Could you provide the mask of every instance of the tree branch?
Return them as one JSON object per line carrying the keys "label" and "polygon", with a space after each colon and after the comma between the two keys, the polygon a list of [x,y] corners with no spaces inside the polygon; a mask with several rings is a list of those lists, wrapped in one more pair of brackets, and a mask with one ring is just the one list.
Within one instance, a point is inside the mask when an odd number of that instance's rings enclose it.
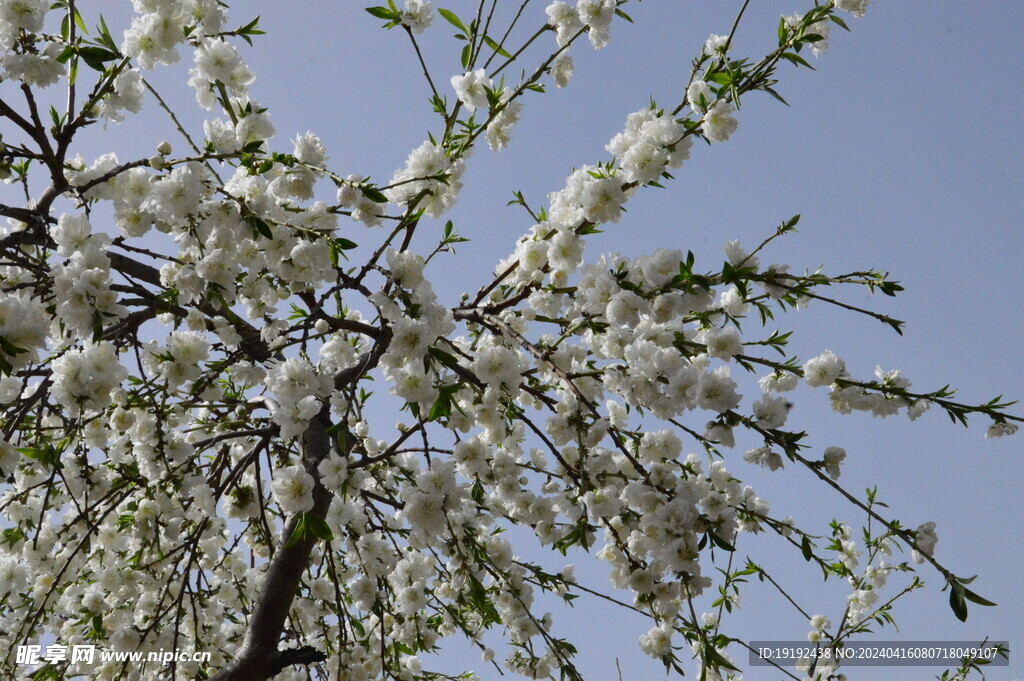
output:
{"label": "tree branch", "polygon": [[[278,647],[290,609],[317,538],[311,533],[306,533],[294,542],[290,541],[303,515],[297,513],[289,519],[282,533],[278,549],[270,560],[259,594],[255,602],[243,643],[232,662],[223,670],[212,677],[210,681],[266,681],[292,664],[308,664],[324,659],[324,654],[309,647],[292,650],[280,651]],[[303,465],[314,478],[313,508],[306,513],[322,520],[326,517],[333,496],[320,482],[316,469],[320,461],[331,452],[332,439],[328,432],[330,426],[330,406],[325,404],[318,415],[313,418],[302,437]]]}

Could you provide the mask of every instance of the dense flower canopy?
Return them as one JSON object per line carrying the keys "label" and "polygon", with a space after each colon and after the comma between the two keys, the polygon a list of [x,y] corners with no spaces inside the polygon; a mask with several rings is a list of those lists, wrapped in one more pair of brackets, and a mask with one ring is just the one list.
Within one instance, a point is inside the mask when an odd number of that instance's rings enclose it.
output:
{"label": "dense flower canopy", "polygon": [[[49,659],[31,667],[0,659],[4,674],[41,679],[470,679],[429,668],[430,655],[455,635],[481,650],[485,665],[531,678],[577,679],[576,648],[539,604],[596,592],[567,567],[557,572],[524,558],[506,530],[544,550],[590,549],[609,566],[610,588],[629,592],[629,607],[651,620],[638,646],[673,672],[737,679],[745,642],[729,635],[725,620],[746,577],[770,578],[756,562],[732,562],[743,534],[766,533],[803,555],[814,572],[847,580],[851,589],[841,621],[807,613],[810,642],[835,647],[888,615],[892,601],[919,586],[915,564],[939,571],[956,617],[967,618],[967,601],[991,605],[937,559],[935,522],[900,524],[870,492],[864,499],[839,486],[847,450],[786,428],[797,384],[819,389],[836,411],[917,417],[930,408],[986,420],[988,438],[1013,434],[1019,421],[999,399],[975,405],[954,401],[952,390],[919,391],[897,370],[860,378],[830,349],[803,360],[785,355],[789,334],[772,328],[784,312],[812,303],[837,306],[900,331],[901,321],[842,301],[844,289],[895,295],[903,289],[884,272],[804,273],[761,261],[800,220],[795,215],[753,246],[727,242],[722,263],[701,266],[683,248],[653,248],[644,257],[586,256],[588,237],[623,217],[625,203],[685,172],[688,159],[729,141],[741,123],[741,99],[775,91],[784,68],[802,68],[868,8],[868,0],[832,0],[778,20],[778,47],[760,58],[738,57],[731,32],[707,37],[673,108],[650,104],[629,115],[599,161],[575,167],[541,208],[517,192],[523,234],[489,276],[455,300],[441,300],[434,286],[466,239],[445,216],[456,205],[480,137],[494,153],[511,145],[524,106],[546,87],[571,87],[574,49],[604,49],[628,16],[628,0],[556,1],[542,11],[525,1],[507,27],[492,23],[496,1],[464,17],[423,0],[367,8],[374,20],[413,42],[438,125],[387,179],[331,165],[330,152],[313,131],[282,144],[243,55],[264,31],[216,0],[136,0],[123,37],[114,37],[97,11],[70,1],[0,0],[1,172],[7,185],[0,210],[10,223],[0,239],[0,473],[0,635],[16,644],[54,639],[67,646],[93,641],[114,650],[203,650],[211,660],[134,664]],[[802,529],[736,476],[747,463],[773,470],[801,466],[844,495],[870,523],[863,534],[847,523]],[[99,120],[111,127],[142,111],[169,117],[180,136],[134,158],[78,156],[76,136]],[[207,116],[201,132],[185,130],[149,79],[153,69],[178,67]],[[446,77],[433,76],[421,56],[417,35],[454,26],[462,60]],[[827,679],[835,668],[807,663],[796,678]],[[383,432],[370,425],[381,411],[397,412],[398,426]],[[740,387],[739,376],[754,374],[759,395]],[[693,603],[717,592],[722,596],[701,614]]]}

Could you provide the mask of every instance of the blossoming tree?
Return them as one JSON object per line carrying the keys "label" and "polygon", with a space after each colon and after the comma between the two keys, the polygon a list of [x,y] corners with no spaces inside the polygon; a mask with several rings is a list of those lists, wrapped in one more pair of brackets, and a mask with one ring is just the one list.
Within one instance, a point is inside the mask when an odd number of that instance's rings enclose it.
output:
{"label": "blossoming tree", "polygon": [[[966,619],[968,603],[992,605],[937,559],[935,523],[903,525],[874,496],[853,494],[838,483],[846,451],[787,428],[788,393],[802,381],[823,392],[836,410],[917,416],[932,407],[956,420],[984,419],[990,436],[1012,434],[1020,420],[1000,401],[959,403],[950,389],[916,392],[898,371],[856,377],[832,351],[804,360],[785,354],[789,334],[774,327],[780,314],[812,301],[866,316],[900,331],[901,321],[844,301],[844,290],[859,288],[891,296],[903,289],[883,272],[802,273],[760,261],[800,219],[786,220],[750,250],[730,241],[721,263],[700,263],[682,249],[660,248],[643,257],[583,258],[588,238],[621,217],[624,205],[683,172],[696,142],[725,143],[736,130],[742,100],[771,94],[786,69],[807,67],[850,18],[864,15],[868,0],[831,0],[779,19],[777,48],[760,57],[737,57],[732,40],[746,3],[726,35],[710,35],[671,106],[647,105],[630,115],[602,161],[577,168],[542,207],[517,192],[523,232],[505,259],[457,300],[441,300],[431,284],[459,261],[454,246],[466,240],[445,217],[458,198],[470,154],[483,141],[496,153],[508,146],[523,106],[549,86],[567,87],[580,44],[604,48],[617,24],[630,21],[628,0],[555,1],[543,11],[523,0],[502,24],[497,0],[450,12],[423,0],[367,8],[368,18],[411,43],[437,126],[389,179],[332,166],[320,138],[310,132],[280,147],[267,109],[249,91],[255,77],[241,55],[263,32],[252,16],[234,22],[216,0],[137,0],[123,40],[112,36],[96,2],[0,0],[3,214],[10,225],[0,240],[0,485],[0,633],[12,646],[0,660],[2,673],[41,679],[469,679],[432,670],[423,659],[456,635],[482,650],[484,664],[533,678],[578,679],[574,646],[534,601],[601,593],[603,588],[519,554],[590,549],[609,565],[610,587],[631,594],[623,605],[651,620],[639,646],[671,671],[706,679],[737,678],[747,642],[730,634],[726,618],[742,583],[756,578],[780,588],[760,564],[736,558],[745,533],[766,533],[805,558],[812,573],[848,580],[852,590],[841,619],[813,616],[783,592],[822,649],[839,647],[873,623],[889,621],[892,602],[918,587],[917,564],[942,577],[956,618]],[[740,460],[770,469],[803,467],[847,499],[869,523],[863,535],[844,523],[800,528],[739,481]],[[137,157],[82,159],[75,144],[94,122],[117,123],[145,108],[166,117],[179,137]],[[203,650],[213,661],[87,663],[49,655],[34,665],[18,665],[13,646],[47,639],[69,646],[89,641],[116,650]],[[188,52],[197,104],[210,112],[201,132],[185,128],[148,76]],[[459,59],[443,77],[428,68],[417,39],[426,29],[456,31]],[[833,665],[807,662],[793,678],[832,679]],[[400,410],[403,423],[388,431],[369,425],[385,410]],[[762,394],[744,400],[737,380],[749,371]],[[535,547],[514,547],[504,530],[514,525]]]}

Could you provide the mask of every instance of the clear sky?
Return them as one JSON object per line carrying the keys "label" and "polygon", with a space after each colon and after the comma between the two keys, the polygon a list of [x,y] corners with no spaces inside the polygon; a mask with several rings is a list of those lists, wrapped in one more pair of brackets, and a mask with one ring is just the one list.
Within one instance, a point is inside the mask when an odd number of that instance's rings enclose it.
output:
{"label": "clear sky", "polygon": [[[806,359],[830,347],[858,376],[870,376],[876,364],[901,369],[921,391],[952,384],[965,402],[983,402],[998,394],[1024,398],[1022,236],[1021,110],[1024,105],[1024,2],[973,0],[890,0],[873,2],[865,19],[851,20],[852,34],[834,30],[830,52],[814,62],[818,72],[780,68],[778,91],[792,104],[787,108],[764,94],[745,97],[736,135],[725,145],[699,146],[666,190],[647,189],[628,203],[628,216],[589,243],[588,257],[615,251],[634,256],[663,246],[691,250],[709,270],[722,260],[721,244],[734,237],[753,247],[784,219],[801,212],[800,232],[777,244],[762,260],[839,273],[872,266],[890,271],[908,290],[894,301],[847,290],[845,299],[907,321],[902,339],[877,322],[817,306],[781,318],[780,330],[795,330],[791,350]],[[912,595],[894,611],[901,629],[879,637],[924,640],[1005,639],[1017,650],[1024,640],[1021,593],[1022,441],[1020,437],[985,441],[983,421],[966,431],[935,411],[910,424],[903,416],[884,420],[831,414],[824,391],[800,390],[788,426],[810,431],[813,446],[843,445],[849,454],[841,482],[855,492],[875,483],[893,515],[912,527],[929,520],[937,522],[938,556],[959,575],[979,574],[974,589],[1002,606],[996,609],[973,606],[966,625],[953,618],[936,572],[921,571],[930,588]],[[653,2],[628,4],[635,25],[616,22],[609,47],[595,53],[587,44],[575,49],[576,74],[568,89],[529,97],[510,149],[496,155],[481,147],[470,161],[464,189],[450,217],[470,242],[456,268],[433,272],[439,292],[451,301],[476,286],[530,224],[522,210],[504,205],[518,189],[536,206],[561,186],[572,167],[607,159],[603,146],[650,97],[669,107],[680,101],[691,61],[709,33],[727,33],[740,1]],[[438,129],[411,47],[400,31],[383,32],[358,2],[248,0],[232,9],[232,27],[260,14],[265,35],[243,53],[257,75],[252,96],[270,108],[281,148],[296,134],[310,129],[323,137],[336,172],[367,174],[384,184],[412,148]],[[635,642],[645,622],[581,600],[575,611],[555,614],[558,628],[581,643],[580,667],[599,681],[617,678],[616,658],[625,681],[663,678],[660,666],[645,659]],[[803,527],[824,532],[831,517],[862,523],[856,510],[800,469],[767,474],[743,463],[735,451],[729,468],[771,502],[775,516],[793,515]],[[743,541],[738,550],[761,561],[785,586],[809,595],[807,608],[840,619],[846,587],[820,588],[817,573],[775,542]],[[767,587],[752,584],[726,630],[750,638],[803,638],[808,626]],[[806,1],[754,0],[735,38],[735,53],[757,57],[774,47],[778,16],[808,9]],[[147,154],[174,132],[150,99],[139,120],[97,136],[96,154],[116,146],[125,159]],[[439,18],[422,37],[425,55],[439,87],[451,97],[448,78],[460,68],[451,28]],[[160,70],[155,79],[193,133],[203,120],[180,67]],[[883,668],[848,669],[849,679],[930,678],[941,670]],[[1016,653],[1009,668],[991,670],[990,680],[1015,679],[1024,669]],[[583,576],[599,582],[603,568],[582,569],[592,558],[570,555]],[[543,2],[526,8],[530,28],[543,22]],[[451,0],[437,4],[467,15],[475,2]],[[343,222],[340,230],[360,234],[359,224]],[[755,668],[747,679],[777,677]]]}

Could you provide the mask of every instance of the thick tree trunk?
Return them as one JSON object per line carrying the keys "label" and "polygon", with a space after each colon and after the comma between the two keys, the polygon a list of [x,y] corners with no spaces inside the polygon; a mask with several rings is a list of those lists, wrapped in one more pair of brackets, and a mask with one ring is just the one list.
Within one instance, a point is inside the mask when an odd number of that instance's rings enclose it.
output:
{"label": "thick tree trunk", "polygon": [[[255,602],[244,641],[229,665],[212,677],[211,681],[265,681],[292,664],[308,664],[326,659],[325,654],[310,647],[280,650],[278,646],[293,601],[314,545],[319,540],[310,532],[295,542],[286,546],[300,519],[298,515],[289,519],[283,531],[276,551],[271,559],[258,596]],[[303,465],[316,481],[313,493],[314,505],[309,514],[324,521],[331,503],[332,495],[320,482],[316,467],[331,452],[332,442],[328,431],[330,427],[330,406],[324,405],[319,414],[313,418],[303,436]]]}

